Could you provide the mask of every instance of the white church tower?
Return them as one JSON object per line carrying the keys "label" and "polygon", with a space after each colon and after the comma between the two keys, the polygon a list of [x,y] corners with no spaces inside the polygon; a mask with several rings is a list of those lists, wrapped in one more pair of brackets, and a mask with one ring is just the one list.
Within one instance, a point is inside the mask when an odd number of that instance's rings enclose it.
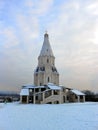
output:
{"label": "white church tower", "polygon": [[40,54],[38,58],[38,65],[34,73],[34,83],[36,86],[43,85],[50,83],[52,83],[58,85],[59,85],[59,74],[55,66],[55,58],[53,54],[52,49],[49,42],[49,36],[46,32],[44,35],[44,40],[42,48]]}

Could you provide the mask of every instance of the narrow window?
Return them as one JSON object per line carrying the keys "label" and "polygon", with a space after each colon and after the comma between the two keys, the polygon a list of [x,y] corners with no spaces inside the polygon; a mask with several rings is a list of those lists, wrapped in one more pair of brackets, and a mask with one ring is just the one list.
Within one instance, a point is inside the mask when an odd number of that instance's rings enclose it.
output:
{"label": "narrow window", "polygon": [[49,59],[47,59],[47,63],[49,63]]}
{"label": "narrow window", "polygon": [[43,67],[44,72],[45,71],[45,67]]}
{"label": "narrow window", "polygon": [[40,87],[42,84],[43,83],[40,83]]}
{"label": "narrow window", "polygon": [[50,82],[49,76],[48,78],[48,82]]}
{"label": "narrow window", "polygon": [[36,96],[36,100],[38,100],[38,96]]}

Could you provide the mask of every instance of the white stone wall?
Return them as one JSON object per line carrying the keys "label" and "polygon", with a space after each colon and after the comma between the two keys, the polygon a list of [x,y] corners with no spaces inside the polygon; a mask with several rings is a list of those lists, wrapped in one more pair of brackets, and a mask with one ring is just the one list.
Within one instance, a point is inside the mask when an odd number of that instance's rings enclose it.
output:
{"label": "white stone wall", "polygon": [[[38,86],[39,85],[43,85],[48,83],[49,82],[53,83],[57,85],[59,85],[59,73],[56,71],[53,72],[52,68],[56,69],[55,68],[55,65],[54,64],[55,58],[51,56],[50,57],[48,56],[42,56],[44,57],[40,56],[38,59],[38,66],[39,68],[44,67],[45,69],[45,71],[39,71],[34,73],[34,84]],[[48,78],[49,76],[49,80],[48,82]],[[48,63],[47,61],[48,59]]]}
{"label": "white stone wall", "polygon": [[[38,70],[35,71],[34,76],[34,84],[38,86],[39,85],[43,85],[49,83],[47,82],[53,83],[57,85],[59,85],[59,74],[55,66],[55,58],[52,51],[49,41],[49,39],[48,34],[45,34],[44,37],[44,41],[41,52],[38,58]],[[42,69],[44,68],[45,70]]]}

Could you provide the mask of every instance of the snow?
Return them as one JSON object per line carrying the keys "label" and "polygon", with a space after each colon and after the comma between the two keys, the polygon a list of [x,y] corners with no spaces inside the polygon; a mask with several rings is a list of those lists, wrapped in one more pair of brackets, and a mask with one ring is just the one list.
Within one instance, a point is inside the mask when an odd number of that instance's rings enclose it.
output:
{"label": "snow", "polygon": [[61,90],[61,87],[55,85],[51,83],[48,83],[48,87],[53,90]]}
{"label": "snow", "polygon": [[73,90],[69,90],[77,95],[85,95],[85,94],[78,90],[72,89]]}
{"label": "snow", "polygon": [[21,89],[20,95],[25,95],[23,96],[29,95],[29,90],[27,89]]}
{"label": "snow", "polygon": [[45,88],[45,86],[40,86],[28,85],[24,85],[23,88],[28,89],[29,89],[32,88],[30,89],[37,88]]}
{"label": "snow", "polygon": [[[23,89],[29,89],[32,88],[30,89],[37,88],[46,88],[46,86],[37,86],[31,85],[27,84],[29,85],[25,85],[24,84]],[[52,83],[49,83],[47,84],[50,89],[57,90],[61,90],[61,87],[57,86]]]}
{"label": "snow", "polygon": [[26,85],[21,86],[24,88],[35,88],[35,86],[30,84]]}
{"label": "snow", "polygon": [[87,103],[75,103],[57,104],[50,105],[48,104],[40,105],[28,104],[10,103],[5,104],[3,103],[0,104],[0,130],[98,130],[98,103],[95,103],[89,102]]}

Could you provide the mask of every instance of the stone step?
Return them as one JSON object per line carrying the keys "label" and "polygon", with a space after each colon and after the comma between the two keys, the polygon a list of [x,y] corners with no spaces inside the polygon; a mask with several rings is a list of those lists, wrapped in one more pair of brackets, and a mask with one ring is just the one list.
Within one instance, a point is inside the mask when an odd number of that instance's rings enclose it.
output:
{"label": "stone step", "polygon": [[41,104],[45,104],[49,102],[53,102],[58,101],[60,102],[60,96],[58,95],[53,95],[51,96],[47,97],[49,98],[45,98],[42,102],[41,100]]}

